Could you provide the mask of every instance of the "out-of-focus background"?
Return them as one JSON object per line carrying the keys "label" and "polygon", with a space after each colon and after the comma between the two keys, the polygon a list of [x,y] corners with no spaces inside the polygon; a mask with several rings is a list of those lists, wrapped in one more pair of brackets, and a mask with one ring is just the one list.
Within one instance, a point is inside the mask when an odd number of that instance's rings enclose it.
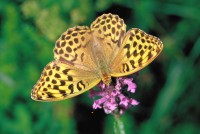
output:
{"label": "out-of-focus background", "polygon": [[106,115],[103,110],[92,110],[93,99],[88,98],[88,92],[69,100],[47,103],[33,101],[30,97],[31,89],[38,79],[45,65],[53,59],[53,50],[55,42],[65,30],[76,25],[85,25],[89,26],[96,17],[104,13],[113,13],[117,14],[124,19],[128,29],[135,27],[139,28],[150,34],[157,36],[163,41],[164,45],[163,51],[156,60],[143,70],[139,72],[139,76],[134,80],[137,84],[137,90],[134,96],[140,103],[139,105],[130,109],[121,117],[125,125],[125,130],[127,134],[200,134],[200,14],[200,0],[149,0],[144,1],[140,0],[57,0],[12,0],[1,0],[0,3],[0,133],[3,134],[91,134],[113,134],[113,115]]}

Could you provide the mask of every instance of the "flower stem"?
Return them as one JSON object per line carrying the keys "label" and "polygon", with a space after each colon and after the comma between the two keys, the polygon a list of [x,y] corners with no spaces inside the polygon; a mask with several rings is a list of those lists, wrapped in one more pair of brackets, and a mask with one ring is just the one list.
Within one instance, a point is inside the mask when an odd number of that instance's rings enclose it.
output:
{"label": "flower stem", "polygon": [[120,115],[118,114],[114,114],[115,121],[114,124],[114,130],[115,134],[125,134],[124,125],[124,124],[120,119]]}

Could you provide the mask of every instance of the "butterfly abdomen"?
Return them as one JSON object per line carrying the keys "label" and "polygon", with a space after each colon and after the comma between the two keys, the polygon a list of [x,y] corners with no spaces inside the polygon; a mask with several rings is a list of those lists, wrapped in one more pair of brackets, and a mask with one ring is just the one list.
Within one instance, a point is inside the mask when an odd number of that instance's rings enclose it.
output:
{"label": "butterfly abdomen", "polygon": [[111,76],[107,73],[103,72],[102,75],[102,80],[104,83],[105,84],[108,86],[110,85],[111,81]]}

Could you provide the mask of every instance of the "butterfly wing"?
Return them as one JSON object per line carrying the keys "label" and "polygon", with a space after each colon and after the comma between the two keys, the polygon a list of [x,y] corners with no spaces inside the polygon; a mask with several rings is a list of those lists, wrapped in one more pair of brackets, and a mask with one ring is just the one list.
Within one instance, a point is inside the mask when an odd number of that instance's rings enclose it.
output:
{"label": "butterfly wing", "polygon": [[93,72],[80,69],[75,67],[68,64],[63,63],[59,61],[52,61],[45,67],[40,78],[36,84],[33,88],[32,93],[31,95],[32,99],[39,101],[54,101],[61,100],[73,97],[78,95],[90,89],[100,82],[100,78],[97,77]]}
{"label": "butterfly wing", "polygon": [[94,37],[92,38],[96,38],[97,42],[99,42],[99,48],[102,52],[102,56],[98,58],[102,58],[109,67],[112,60],[113,61],[114,58],[118,52],[121,44],[126,32],[126,26],[124,23],[123,19],[119,18],[119,16],[118,15],[114,15],[109,13],[110,14],[104,14],[99,17],[91,24],[91,28],[92,34]]}
{"label": "butterfly wing", "polygon": [[150,63],[159,55],[163,48],[163,45],[161,41],[156,37],[147,34],[141,30],[136,28],[133,28],[127,32],[121,45],[120,50],[112,63],[111,68],[111,76],[116,77],[124,76],[129,75],[140,70],[146,66]]}
{"label": "butterfly wing", "polygon": [[95,60],[92,51],[91,32],[89,28],[84,26],[78,26],[69,29],[60,36],[56,43],[54,50],[54,55],[55,61],[50,62],[44,69],[42,74],[40,78],[36,84],[33,88],[32,93],[32,99],[36,100],[45,101],[53,101],[65,99],[73,97],[82,93],[88,90],[96,85],[100,80],[98,73],[99,69],[95,62]]}
{"label": "butterfly wing", "polygon": [[75,26],[77,27],[70,28],[60,36],[60,37],[56,42],[56,44],[54,50],[54,56],[55,60],[58,60],[70,65],[74,66],[81,69],[88,71],[94,71],[94,72],[99,69],[98,68],[95,62],[94,55],[93,57],[92,49],[91,32],[89,28],[85,26]]}

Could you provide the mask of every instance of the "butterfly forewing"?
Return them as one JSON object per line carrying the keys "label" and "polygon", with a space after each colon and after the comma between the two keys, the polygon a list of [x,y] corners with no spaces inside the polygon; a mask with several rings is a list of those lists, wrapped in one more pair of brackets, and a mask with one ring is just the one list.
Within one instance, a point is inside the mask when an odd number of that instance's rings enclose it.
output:
{"label": "butterfly forewing", "polygon": [[56,42],[56,44],[54,50],[54,58],[61,61],[81,69],[85,70],[96,71],[97,69],[97,67],[94,61],[94,58],[91,52],[92,50],[91,32],[89,28],[84,26],[75,26],[77,27],[70,28],[60,36],[60,37]]}
{"label": "butterfly forewing", "polygon": [[53,101],[60,100],[73,97],[86,91],[93,87],[98,83],[99,83],[100,79],[97,75],[92,72],[79,69],[73,66],[57,61],[53,61],[48,64],[44,69],[42,74],[40,78],[34,87],[32,91],[32,99],[40,101]]}
{"label": "butterfly forewing", "polygon": [[126,35],[124,39],[119,52],[112,64],[111,69],[111,75],[115,77],[123,76],[131,74],[140,70],[146,66],[150,63],[159,55],[163,48],[163,45],[161,41],[156,37],[147,34],[141,30],[136,28],[132,28],[134,29],[129,30]]}
{"label": "butterfly forewing", "polygon": [[[123,39],[126,32],[126,26],[124,23],[123,19],[119,18],[119,16],[117,15],[113,15],[109,13],[110,14],[104,14],[97,18],[91,25],[91,30],[94,37],[95,38],[97,38],[98,42],[103,53],[103,55],[102,57],[108,65],[109,67],[109,65],[118,52]],[[98,43],[96,42],[95,42],[93,43]],[[100,56],[99,58],[101,58]]]}

